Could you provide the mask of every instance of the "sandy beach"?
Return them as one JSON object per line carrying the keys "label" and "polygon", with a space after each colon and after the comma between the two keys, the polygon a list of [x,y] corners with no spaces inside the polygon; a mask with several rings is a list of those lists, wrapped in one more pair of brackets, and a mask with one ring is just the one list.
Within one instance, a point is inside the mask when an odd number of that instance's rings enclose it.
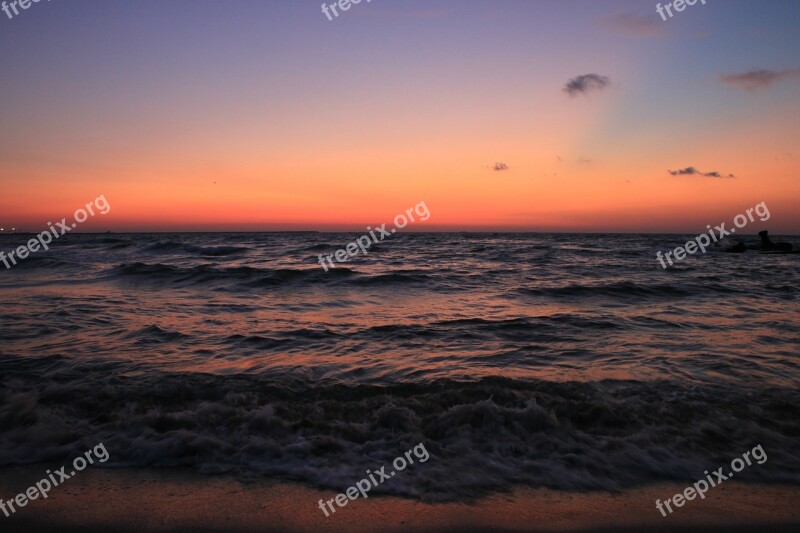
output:
{"label": "sandy beach", "polygon": [[[471,504],[461,503],[432,504],[394,497],[376,497],[355,500],[327,519],[317,506],[318,499],[335,497],[333,492],[313,490],[296,484],[244,483],[224,477],[207,477],[175,471],[111,470],[96,469],[83,472],[52,492],[48,499],[33,501],[10,518],[0,517],[4,531],[159,531],[256,531],[309,532],[493,531],[707,531],[750,531],[754,530],[795,531],[800,524],[800,491],[797,487],[729,483],[710,490],[705,500],[692,500],[665,519],[654,507],[655,498],[663,499],[685,488],[674,484],[658,484],[614,494],[605,492],[584,493],[518,488],[511,494],[494,495]],[[5,500],[39,480],[43,470],[35,467],[3,469],[0,479],[0,489]]]}

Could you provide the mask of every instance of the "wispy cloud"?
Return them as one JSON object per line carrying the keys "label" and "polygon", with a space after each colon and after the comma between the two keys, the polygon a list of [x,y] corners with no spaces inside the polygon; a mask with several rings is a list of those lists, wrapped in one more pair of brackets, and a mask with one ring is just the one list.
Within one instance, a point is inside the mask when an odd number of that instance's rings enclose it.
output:
{"label": "wispy cloud", "polygon": [[601,90],[605,88],[610,84],[610,80],[608,77],[597,74],[586,74],[575,77],[569,80],[562,90],[571,96],[574,96],[578,94],[585,94],[591,90]]}
{"label": "wispy cloud", "polygon": [[663,22],[654,17],[635,13],[621,13],[601,19],[601,25],[606,28],[614,32],[636,37],[660,37],[666,34]]}
{"label": "wispy cloud", "polygon": [[736,87],[748,90],[756,90],[766,88],[777,82],[788,79],[800,77],[800,69],[795,69],[777,70],[759,69],[737,74],[723,75],[720,77],[722,82]]}
{"label": "wispy cloud", "polygon": [[501,162],[499,162],[494,165],[493,170],[496,171],[502,171],[509,170],[510,167],[505,163]]}
{"label": "wispy cloud", "polygon": [[726,177],[717,171],[713,171],[704,173],[698,170],[694,166],[690,166],[683,169],[675,170],[668,170],[669,174],[673,176],[686,175],[694,175],[713,178],[735,178],[734,174],[728,174]]}

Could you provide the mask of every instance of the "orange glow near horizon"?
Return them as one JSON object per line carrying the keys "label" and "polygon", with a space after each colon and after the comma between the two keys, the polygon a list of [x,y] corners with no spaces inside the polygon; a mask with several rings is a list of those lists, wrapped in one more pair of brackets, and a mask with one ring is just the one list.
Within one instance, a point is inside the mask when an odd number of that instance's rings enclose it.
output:
{"label": "orange glow near horizon", "polygon": [[[544,2],[487,19],[454,16],[384,20],[353,16],[345,24],[322,26],[298,16],[286,27],[269,18],[273,33],[260,30],[199,42],[189,29],[151,28],[153,41],[126,34],[139,48],[121,44],[115,53],[132,61],[133,70],[77,38],[64,52],[49,41],[28,41],[26,34],[14,34],[41,63],[14,64],[18,75],[3,82],[17,98],[0,103],[4,127],[0,134],[0,224],[35,231],[103,194],[112,205],[111,213],[80,226],[83,231],[262,230],[358,230],[365,224],[379,224],[423,200],[431,208],[431,219],[408,230],[692,232],[731,218],[750,206],[766,201],[773,216],[767,227],[775,233],[800,233],[800,155],[795,146],[800,130],[796,79],[749,91],[723,84],[717,73],[743,69],[719,51],[742,37],[716,18],[681,23],[720,25],[718,33],[696,38],[613,35],[597,21],[603,9],[586,3],[586,14]],[[608,77],[608,86],[569,97],[562,89],[577,74],[597,71]],[[736,174],[733,179],[667,173],[692,166],[705,173]],[[335,61],[319,52],[322,45],[349,50]],[[701,53],[706,70],[676,58]],[[296,45],[282,54],[260,53],[286,41]],[[526,19],[540,25],[533,33]],[[509,170],[492,170],[501,161]],[[375,31],[391,34],[376,40]]]}

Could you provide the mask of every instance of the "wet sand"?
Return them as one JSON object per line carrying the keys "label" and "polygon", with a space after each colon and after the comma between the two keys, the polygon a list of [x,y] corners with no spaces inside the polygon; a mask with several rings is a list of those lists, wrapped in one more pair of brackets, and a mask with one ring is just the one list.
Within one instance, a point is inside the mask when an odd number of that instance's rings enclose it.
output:
{"label": "wet sand", "polygon": [[[243,483],[224,477],[207,477],[175,471],[93,469],[84,471],[53,489],[47,499],[36,499],[7,519],[0,512],[0,527],[4,531],[214,531],[352,532],[517,531],[749,531],[756,530],[796,531],[800,522],[800,487],[726,483],[710,490],[705,500],[692,500],[664,519],[654,506],[655,498],[663,500],[684,489],[686,485],[658,484],[614,494],[603,492],[583,493],[521,488],[510,494],[494,495],[471,504],[461,503],[433,504],[393,497],[371,497],[367,500],[357,499],[327,518],[316,504],[320,498],[329,499],[336,494],[287,483]],[[0,496],[6,501],[41,479],[47,467],[0,468]]]}

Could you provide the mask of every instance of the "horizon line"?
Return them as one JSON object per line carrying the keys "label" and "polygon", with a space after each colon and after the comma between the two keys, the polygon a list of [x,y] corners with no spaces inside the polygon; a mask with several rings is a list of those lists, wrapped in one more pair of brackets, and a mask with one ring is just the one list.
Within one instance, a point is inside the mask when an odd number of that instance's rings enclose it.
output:
{"label": "horizon line", "polygon": [[[87,232],[73,231],[66,235],[148,235],[171,234],[255,234],[274,233],[297,234],[303,233],[332,234],[358,234],[362,231],[334,231],[312,230],[251,230],[235,231],[227,230],[223,231],[217,230],[161,230],[159,231],[119,231]],[[394,237],[404,234],[453,234],[457,233],[478,234],[534,234],[587,235],[695,235],[691,232],[686,233],[664,232],[604,231],[537,231],[529,230],[521,231],[499,230],[441,230],[439,231],[405,231],[392,236]],[[16,232],[0,232],[0,236],[36,235],[42,232],[18,231]],[[800,237],[800,234],[773,233],[770,235]],[[759,237],[758,233],[739,233],[735,236],[744,236]]]}

